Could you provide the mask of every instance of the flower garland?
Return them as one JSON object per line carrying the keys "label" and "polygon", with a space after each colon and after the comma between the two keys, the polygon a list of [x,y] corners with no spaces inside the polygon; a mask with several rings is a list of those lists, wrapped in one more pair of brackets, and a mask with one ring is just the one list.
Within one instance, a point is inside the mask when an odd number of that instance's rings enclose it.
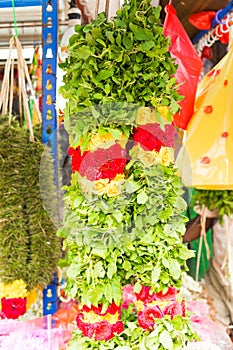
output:
{"label": "flower garland", "polygon": [[[41,130],[40,126],[34,128],[35,142],[29,140],[28,130],[22,127],[14,119],[9,126],[9,121],[3,118],[0,128],[0,155],[1,161],[0,194],[0,238],[1,242],[0,249],[0,304],[2,309],[1,317],[16,318],[26,312],[29,307],[29,302],[38,298],[35,289],[44,287],[50,283],[61,253],[60,241],[56,234],[55,227],[44,207],[45,203],[41,197],[42,192],[46,191],[46,199],[54,211],[55,190],[52,171],[48,168],[52,163],[52,157],[49,151],[44,151],[44,146],[41,142]],[[43,182],[47,184],[43,188],[39,188]],[[40,161],[43,153],[44,163]]]}
{"label": "flower garland", "polygon": [[[58,231],[58,235],[64,238],[63,249],[67,251],[66,258],[68,266],[66,292],[70,297],[79,301],[80,309],[77,319],[78,330],[71,343],[71,349],[107,349],[120,348],[136,350],[140,348],[159,349],[173,349],[173,345],[180,349],[197,336],[191,328],[184,301],[179,295],[183,271],[187,270],[186,260],[193,255],[182,242],[186,219],[184,215],[186,204],[182,197],[182,186],[174,164],[175,129],[172,123],[172,114],[176,112],[178,97],[173,76],[175,68],[167,50],[168,42],[157,24],[160,10],[152,7],[149,0],[133,0],[123,6],[113,21],[108,23],[103,13],[86,28],[76,27],[77,33],[71,38],[69,56],[63,67],[67,69],[63,91],[64,97],[69,98],[64,117],[65,126],[70,136],[69,154],[72,158],[72,177],[70,186],[65,187],[65,223]],[[123,290],[126,285],[133,286],[136,299],[135,305],[126,309],[122,301]],[[109,191],[113,184],[115,191]]]}
{"label": "flower garland", "polygon": [[35,290],[29,292],[26,287],[27,287],[24,281],[22,279],[16,280],[9,284],[6,284],[0,281],[0,318],[7,318],[16,319],[20,316],[24,315],[27,309],[29,309],[32,304],[36,301],[38,295]]}

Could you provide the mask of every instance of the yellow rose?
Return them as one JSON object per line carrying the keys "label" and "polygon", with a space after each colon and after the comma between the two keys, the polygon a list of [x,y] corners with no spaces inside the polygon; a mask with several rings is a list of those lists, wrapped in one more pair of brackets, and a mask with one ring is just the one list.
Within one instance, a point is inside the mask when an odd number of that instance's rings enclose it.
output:
{"label": "yellow rose", "polygon": [[109,181],[108,179],[103,179],[99,180],[95,181],[95,182],[93,186],[93,192],[99,195],[102,195],[106,193],[107,191],[107,189]]}
{"label": "yellow rose", "polygon": [[125,177],[124,178],[124,174],[117,174],[113,180],[113,181],[120,182],[124,181]]}
{"label": "yellow rose", "polygon": [[134,146],[130,151],[130,156],[134,159],[139,157],[140,150],[140,146],[138,145]]}
{"label": "yellow rose", "polygon": [[160,106],[159,108],[158,106],[158,111],[166,121],[168,118],[169,107],[167,106]]}
{"label": "yellow rose", "polygon": [[117,181],[112,180],[109,184],[107,188],[107,194],[109,197],[113,197],[121,194],[121,183],[119,182],[115,182]]}
{"label": "yellow rose", "polygon": [[169,164],[174,163],[174,149],[170,147],[161,147],[160,151],[159,152],[158,159],[158,163],[166,166],[171,165]]}
{"label": "yellow rose", "polygon": [[139,107],[137,113],[136,119],[136,123],[139,125],[143,125],[148,124],[151,117],[150,115],[151,113],[151,109],[148,107]]}
{"label": "yellow rose", "polygon": [[113,145],[115,141],[114,140],[113,136],[109,133],[102,134],[96,133],[98,134],[94,134],[91,138],[88,146],[88,150],[93,151],[94,151],[98,148],[108,148],[112,145]]}
{"label": "yellow rose", "polygon": [[120,135],[122,136],[117,140],[117,143],[123,148],[125,148],[126,144],[128,140],[128,139],[125,134]]}
{"label": "yellow rose", "polygon": [[140,152],[139,157],[138,157],[144,165],[145,167],[149,167],[154,165],[158,163],[158,155],[156,151],[142,151],[144,152]]}
{"label": "yellow rose", "polygon": [[143,311],[144,309],[144,305],[143,301],[139,300],[137,300],[135,304],[137,309],[137,311]]}

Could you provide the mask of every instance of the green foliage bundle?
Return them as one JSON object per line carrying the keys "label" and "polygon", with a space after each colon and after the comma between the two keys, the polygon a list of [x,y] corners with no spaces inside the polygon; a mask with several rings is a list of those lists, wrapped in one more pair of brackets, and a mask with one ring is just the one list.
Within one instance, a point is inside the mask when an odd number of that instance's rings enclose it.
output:
{"label": "green foliage bundle", "polygon": [[192,197],[192,204],[197,206],[201,208],[203,205],[209,209],[211,211],[217,210],[218,214],[218,217],[221,223],[223,220],[223,215],[225,215],[230,216],[233,212],[233,191],[231,190],[205,190],[195,189],[195,191]]}
{"label": "green foliage bundle", "polygon": [[[63,96],[69,100],[65,113],[65,122],[67,131],[72,133],[85,127],[85,135],[89,130],[93,131],[93,123],[98,126],[115,124],[120,125],[129,124],[129,118],[133,124],[133,117],[129,110],[130,104],[144,106],[169,106],[169,117],[179,109],[178,101],[182,99],[177,90],[176,78],[174,76],[177,67],[169,52],[169,39],[162,34],[163,29],[160,23],[160,7],[152,7],[149,0],[131,0],[126,2],[111,21],[107,20],[106,16],[103,12],[89,25],[75,27],[76,33],[69,40],[69,58],[59,66],[66,71],[64,78],[64,85],[61,89]],[[72,120],[78,112],[80,124],[76,128]],[[123,101],[128,109],[128,114],[125,107],[122,111],[115,105]],[[108,104],[108,110],[100,111],[98,105]],[[88,115],[81,112],[91,106],[91,111]]]}
{"label": "green foliage bundle", "polygon": [[[0,173],[1,171],[0,183],[0,279],[6,283],[22,278],[27,285],[29,290],[38,285],[45,286],[51,281],[60,256],[60,241],[56,235],[56,231],[54,226],[43,205],[40,193],[39,177],[40,165],[40,161],[44,150],[44,146],[41,142],[41,134],[40,130],[35,130],[36,138],[36,142],[30,142],[28,132],[25,128],[21,128],[16,121],[9,125],[8,121],[4,121],[0,127]],[[53,176],[48,169],[46,181],[50,183],[50,192],[48,196],[55,192],[55,187],[53,183]],[[47,155],[47,164],[49,170],[49,163],[53,162],[52,156]]]}
{"label": "green foliage bundle", "polygon": [[182,236],[185,231],[185,219],[183,215],[186,206],[185,202],[181,197],[182,192],[181,183],[173,167],[166,167],[161,165],[144,168],[138,159],[127,164],[128,177],[125,182],[125,187],[122,195],[110,199],[91,194],[83,196],[82,192],[76,179],[77,173],[73,177],[71,186],[66,188],[65,200],[66,206],[66,217],[64,225],[58,232],[65,239],[64,246],[68,249],[67,260],[69,267],[67,271],[68,281],[67,289],[72,298],[80,297],[81,302],[88,305],[108,304],[114,301],[119,304],[121,300],[122,286],[131,283],[137,283],[135,287],[140,290],[142,284],[151,286],[155,292],[166,289],[170,284],[180,289],[182,269],[186,269],[186,260],[194,254],[182,244]]}

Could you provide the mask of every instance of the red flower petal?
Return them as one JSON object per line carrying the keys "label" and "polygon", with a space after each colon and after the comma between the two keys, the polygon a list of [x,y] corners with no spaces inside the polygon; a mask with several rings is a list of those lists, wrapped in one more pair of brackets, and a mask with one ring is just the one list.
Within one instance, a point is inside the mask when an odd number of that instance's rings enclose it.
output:
{"label": "red flower petal", "polygon": [[183,317],[185,316],[185,305],[183,300],[181,304],[177,303],[179,302],[174,302],[170,304],[164,308],[164,314],[172,316],[171,317],[172,320],[174,316],[179,315]]}
{"label": "red flower petal", "polygon": [[26,298],[2,298],[1,301],[2,307],[2,311],[5,316],[10,319],[16,319],[20,316],[26,313]]}
{"label": "red flower petal", "polygon": [[109,340],[114,337],[114,334],[113,334],[111,325],[106,321],[101,321],[103,322],[98,322],[90,325],[88,329],[88,337],[97,340]]}
{"label": "red flower petal", "polygon": [[171,286],[168,289],[168,290],[164,295],[162,291],[156,294],[154,295],[156,295],[156,299],[163,300],[176,300],[177,292],[178,292],[177,289]]}
{"label": "red flower petal", "polygon": [[135,293],[137,300],[140,300],[144,302],[145,303],[149,303],[156,299],[155,295],[154,293],[150,293],[151,287],[147,286],[144,286],[143,284],[141,291],[139,293]]}
{"label": "red flower petal", "polygon": [[145,308],[145,310],[143,311],[139,311],[138,314],[138,323],[141,328],[151,330],[149,329],[153,329],[155,322],[156,319],[158,318],[162,318],[163,316],[163,314],[159,307],[156,307],[156,306],[152,308]]}
{"label": "red flower petal", "polygon": [[112,325],[112,332],[116,334],[119,334],[123,332],[124,330],[124,326],[122,321],[118,321],[117,323]]}
{"label": "red flower petal", "polygon": [[150,132],[146,130],[147,129],[140,127],[138,127],[134,130],[133,139],[135,143],[139,143],[142,148],[147,151],[151,151],[154,150],[159,151],[161,147],[162,146],[163,146],[162,142]]}

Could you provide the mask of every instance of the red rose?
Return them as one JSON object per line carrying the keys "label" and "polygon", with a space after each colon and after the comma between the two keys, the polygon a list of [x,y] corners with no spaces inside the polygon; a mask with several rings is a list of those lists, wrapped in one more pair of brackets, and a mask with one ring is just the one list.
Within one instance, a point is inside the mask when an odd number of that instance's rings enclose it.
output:
{"label": "red rose", "polygon": [[81,313],[78,313],[77,317],[76,318],[76,322],[78,327],[81,331],[84,336],[87,336],[88,334],[88,330],[89,324],[85,323],[82,321],[84,317],[85,316]]}
{"label": "red rose", "polygon": [[9,319],[16,319],[20,316],[26,313],[26,298],[3,298],[1,299],[2,309],[2,313]]}
{"label": "red rose", "polygon": [[112,333],[117,334],[119,334],[123,332],[124,330],[124,326],[122,321],[118,321],[117,323],[112,325]]}
{"label": "red rose", "polygon": [[80,166],[83,160],[89,152],[85,151],[82,155],[81,152],[80,147],[78,147],[75,149],[71,147],[68,150],[68,155],[71,156],[72,156],[72,172],[79,171]]}
{"label": "red rose", "polygon": [[135,293],[137,300],[140,300],[144,302],[145,303],[149,303],[153,301],[154,300],[156,300],[155,293],[150,293],[151,287],[147,286],[144,286],[143,284],[141,291],[139,293]]}
{"label": "red rose", "polygon": [[147,124],[140,128],[146,129],[145,130],[150,133],[162,143],[162,146],[170,147],[174,147],[175,145],[175,140],[176,132],[175,128],[173,124],[166,124],[165,126],[165,130],[162,130],[159,124],[157,123],[151,123]]}
{"label": "red rose", "polygon": [[163,300],[174,300],[174,301],[176,300],[177,292],[178,292],[177,289],[171,286],[168,289],[168,290],[164,295],[162,291],[159,291],[161,292],[155,294],[156,298],[156,299]]}
{"label": "red rose", "polygon": [[84,153],[78,168],[76,165],[76,170],[78,170],[81,176],[86,176],[88,180],[93,181],[101,179],[109,179],[110,181],[118,174],[122,174],[127,161],[126,158],[126,150],[121,148],[119,144],[115,144],[108,149],[98,149],[93,152],[88,152]]}
{"label": "red rose", "polygon": [[172,320],[175,315],[179,315],[183,317],[185,316],[185,304],[184,300],[183,300],[180,305],[178,302],[173,302],[164,308],[163,312],[165,313],[163,314],[170,315]]}
{"label": "red rose", "polygon": [[162,146],[163,146],[162,142],[150,132],[145,129],[146,128],[141,127],[137,127],[134,131],[133,135],[133,139],[135,143],[139,143],[142,148],[147,151],[151,151],[154,150],[159,151],[161,147]]}
{"label": "red rose", "polygon": [[99,322],[89,325],[88,330],[88,334],[87,334],[89,338],[92,338],[96,340],[109,340],[114,337],[114,334],[113,334],[111,325],[106,321],[102,321],[100,322]]}
{"label": "red rose", "polygon": [[149,330],[153,329],[155,322],[156,319],[161,318],[164,316],[162,311],[161,311],[159,307],[156,306],[152,308],[146,308],[142,311],[139,311],[138,314],[138,323],[141,328]]}

